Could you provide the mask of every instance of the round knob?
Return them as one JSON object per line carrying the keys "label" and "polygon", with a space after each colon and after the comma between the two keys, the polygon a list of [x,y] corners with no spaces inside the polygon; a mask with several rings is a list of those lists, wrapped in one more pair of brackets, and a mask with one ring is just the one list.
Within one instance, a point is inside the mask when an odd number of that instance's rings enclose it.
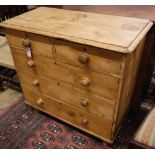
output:
{"label": "round knob", "polygon": [[82,119],[81,122],[82,125],[87,125],[88,124],[88,120],[86,119]]}
{"label": "round knob", "polygon": [[30,47],[30,40],[28,39],[23,39],[22,43],[24,47]]}
{"label": "round knob", "polygon": [[82,55],[79,55],[78,59],[80,63],[85,64],[89,62],[89,58],[88,54],[84,53],[80,54]]}
{"label": "round knob", "polygon": [[37,101],[38,106],[39,105],[43,104],[43,99],[39,98]]}
{"label": "round knob", "polygon": [[32,83],[33,86],[38,86],[39,85],[39,81],[38,80],[34,80]]}
{"label": "round knob", "polygon": [[28,66],[31,67],[35,66],[35,64],[33,60],[29,60],[27,63]]}
{"label": "round knob", "polygon": [[84,87],[88,86],[90,84],[90,80],[87,78],[85,77],[81,80],[80,84]]}
{"label": "round knob", "polygon": [[84,107],[87,107],[89,103],[89,100],[87,98],[83,98],[81,101],[81,105]]}

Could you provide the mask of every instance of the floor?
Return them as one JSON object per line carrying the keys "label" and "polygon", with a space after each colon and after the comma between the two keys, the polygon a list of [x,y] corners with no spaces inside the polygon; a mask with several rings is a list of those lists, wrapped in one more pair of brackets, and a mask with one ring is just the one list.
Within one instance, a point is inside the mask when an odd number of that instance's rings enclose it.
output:
{"label": "floor", "polygon": [[4,91],[0,93],[0,115],[6,111],[6,109],[12,105],[13,107],[14,100],[15,102],[17,98],[18,99],[21,95],[22,97],[22,93],[12,89],[9,88]]}

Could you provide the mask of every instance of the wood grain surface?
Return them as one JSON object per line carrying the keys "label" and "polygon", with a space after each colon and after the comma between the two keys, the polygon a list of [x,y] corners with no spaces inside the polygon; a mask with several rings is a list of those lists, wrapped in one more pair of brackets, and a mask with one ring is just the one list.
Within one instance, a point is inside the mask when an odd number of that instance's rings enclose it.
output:
{"label": "wood grain surface", "polygon": [[[101,119],[101,117],[96,115],[93,115],[89,113],[83,111],[65,103],[58,100],[56,100],[47,96],[31,90],[26,87],[23,87],[23,90],[28,104],[29,104],[40,110],[50,114],[70,124],[96,136],[106,141],[111,142],[109,139],[110,138],[112,122],[104,118]],[[39,105],[37,104],[37,100],[42,98],[43,102],[41,105]],[[83,124],[82,121],[83,120],[87,120],[88,122],[87,124]]]}
{"label": "wood grain surface", "polygon": [[[0,25],[4,27],[11,28],[24,31],[31,32],[39,34],[56,38],[61,38],[75,42],[103,48],[113,50],[118,52],[127,53],[133,52],[134,50],[153,24],[149,20],[145,19],[141,19],[125,17],[108,15],[104,14],[99,14],[84,12],[75,11],[42,7],[36,9],[23,14],[3,22]],[[143,32],[145,33],[141,36],[138,35]],[[138,36],[138,42],[135,42],[135,40]],[[132,46],[130,49],[130,44]]]}

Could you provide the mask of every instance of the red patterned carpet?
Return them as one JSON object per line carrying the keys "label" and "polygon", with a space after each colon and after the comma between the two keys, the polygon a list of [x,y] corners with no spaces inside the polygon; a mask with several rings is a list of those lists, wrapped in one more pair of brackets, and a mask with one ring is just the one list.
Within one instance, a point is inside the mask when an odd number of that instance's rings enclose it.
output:
{"label": "red patterned carpet", "polygon": [[[129,113],[122,124],[121,128],[113,144],[109,147],[102,144],[102,141],[91,136],[56,119],[50,116],[40,112],[29,106],[24,103],[23,97],[20,94],[19,97],[14,100],[11,99],[11,104],[10,101],[6,104],[6,100],[0,100],[0,148],[60,148],[90,148],[95,149],[100,148],[104,149],[105,148],[128,148],[130,140],[142,121],[146,115],[142,112],[137,111],[137,112],[134,116],[133,113]],[[0,79],[1,77],[0,86],[0,94],[5,91],[9,86],[15,90],[21,90],[15,71],[0,66]],[[147,93],[146,98],[151,100],[155,100],[154,94],[155,87],[154,83],[150,82],[149,88]],[[154,71],[152,76],[154,78]],[[5,104],[2,102],[5,101]]]}
{"label": "red patterned carpet", "polygon": [[108,147],[104,146],[100,140],[90,137],[90,135],[87,135],[55,119],[50,116],[40,112],[29,106],[24,103],[24,101],[17,101],[20,103],[18,103],[6,113],[2,116],[1,115],[0,124],[0,148],[6,148],[4,149],[15,148],[21,148],[19,149],[26,148],[52,148],[86,148],[93,149],[102,148],[106,148]]}
{"label": "red patterned carpet", "polygon": [[11,104],[8,108],[5,113],[0,116],[0,149],[20,149],[27,148],[38,149],[36,148],[45,149],[65,149],[63,148],[72,149],[96,149],[119,148],[128,148],[129,143],[139,124],[137,120],[139,118],[132,119],[128,116],[121,128],[114,142],[110,147],[103,145],[102,141],[81,131],[62,122],[44,113],[40,112],[29,106],[24,103],[24,99],[21,99],[21,95],[19,100],[18,98],[12,107]]}

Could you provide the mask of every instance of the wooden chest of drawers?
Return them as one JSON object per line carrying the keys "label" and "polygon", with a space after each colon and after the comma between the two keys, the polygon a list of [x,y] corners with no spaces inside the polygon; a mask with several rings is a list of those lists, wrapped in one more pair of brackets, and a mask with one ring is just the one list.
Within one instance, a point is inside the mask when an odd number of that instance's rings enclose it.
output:
{"label": "wooden chest of drawers", "polygon": [[26,101],[26,103],[76,127],[98,137],[107,142],[112,142],[119,128],[122,119],[129,106],[130,101],[134,87],[136,74],[139,64],[140,59],[142,54],[145,41],[145,37],[152,25],[151,21],[144,19],[138,19],[115,16],[64,10],[40,7],[39,8],[3,22],[1,26],[5,27],[8,41],[11,49],[18,75]]}

